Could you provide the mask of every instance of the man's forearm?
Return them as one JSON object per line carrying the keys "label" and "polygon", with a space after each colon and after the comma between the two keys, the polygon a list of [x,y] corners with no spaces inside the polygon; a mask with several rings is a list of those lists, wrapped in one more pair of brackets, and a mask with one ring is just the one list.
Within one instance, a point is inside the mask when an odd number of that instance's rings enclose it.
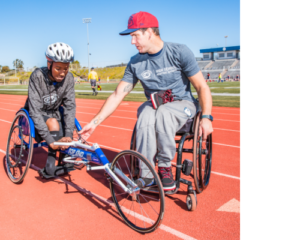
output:
{"label": "man's forearm", "polygon": [[205,115],[211,115],[212,109],[212,98],[209,87],[203,87],[205,88],[200,88],[198,92],[198,97],[200,105],[202,109],[202,114]]}
{"label": "man's forearm", "polygon": [[109,96],[102,107],[97,115],[93,118],[91,122],[95,125],[97,126],[113,113],[122,101],[123,100],[123,96],[121,96],[117,95],[115,92]]}

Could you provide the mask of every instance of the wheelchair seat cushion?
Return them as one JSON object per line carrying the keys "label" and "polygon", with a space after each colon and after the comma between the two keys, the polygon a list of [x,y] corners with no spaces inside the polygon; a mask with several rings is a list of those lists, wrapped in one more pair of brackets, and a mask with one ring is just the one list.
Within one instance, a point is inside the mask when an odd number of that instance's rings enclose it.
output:
{"label": "wheelchair seat cushion", "polygon": [[190,119],[189,118],[185,124],[184,124],[180,130],[178,130],[176,134],[192,133],[193,132],[192,130],[194,118]]}

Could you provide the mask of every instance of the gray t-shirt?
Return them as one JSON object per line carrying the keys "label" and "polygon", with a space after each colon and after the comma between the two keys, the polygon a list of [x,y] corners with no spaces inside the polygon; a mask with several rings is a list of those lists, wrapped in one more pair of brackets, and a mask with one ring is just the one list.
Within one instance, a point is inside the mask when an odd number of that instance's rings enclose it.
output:
{"label": "gray t-shirt", "polygon": [[149,100],[152,93],[162,90],[172,89],[173,95],[176,95],[175,100],[187,100],[192,102],[196,102],[193,96],[192,97],[190,82],[188,78],[194,75],[200,71],[200,69],[192,52],[186,45],[174,43],[164,42],[163,49],[159,55],[137,54],[132,57],[126,68],[122,81],[134,84],[136,84],[139,79],[144,89],[146,97]]}

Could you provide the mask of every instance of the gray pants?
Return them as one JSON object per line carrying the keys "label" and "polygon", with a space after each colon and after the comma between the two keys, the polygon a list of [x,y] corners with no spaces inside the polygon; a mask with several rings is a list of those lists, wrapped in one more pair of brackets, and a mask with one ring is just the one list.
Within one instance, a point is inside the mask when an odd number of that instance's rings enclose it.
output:
{"label": "gray pants", "polygon": [[[187,120],[195,116],[197,109],[195,104],[186,100],[176,101],[161,105],[156,111],[153,107],[151,102],[147,101],[140,106],[138,110],[138,118],[136,126],[136,150],[143,155],[155,166],[155,160],[158,160],[158,167],[171,167],[171,162],[176,154],[176,144],[174,140],[176,132],[185,124]],[[148,168],[144,165],[142,163],[140,167],[141,171],[141,177],[152,178],[152,174],[147,170]]]}

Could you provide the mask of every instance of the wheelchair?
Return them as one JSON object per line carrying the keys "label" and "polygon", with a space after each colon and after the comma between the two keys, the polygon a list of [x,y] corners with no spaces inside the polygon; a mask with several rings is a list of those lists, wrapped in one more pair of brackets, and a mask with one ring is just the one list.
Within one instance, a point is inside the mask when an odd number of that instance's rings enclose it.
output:
{"label": "wheelchair", "polygon": [[[84,141],[77,132],[81,130],[79,122],[75,118],[75,127],[73,141],[68,143],[54,142],[54,145],[70,146],[65,150],[60,150],[60,154],[64,154],[63,162],[77,164],[84,164],[87,171],[96,170],[105,170],[104,176],[108,179],[111,193],[115,206],[125,223],[131,228],[140,233],[147,233],[152,232],[157,229],[163,220],[165,204],[163,187],[158,175],[152,165],[144,156],[137,152],[130,150],[125,150],[117,154],[111,163],[96,142],[92,146]],[[32,143],[35,136],[35,131],[34,124],[26,109],[20,109],[17,113],[12,123],[9,133],[6,151],[5,164],[6,171],[9,178],[13,183],[22,183],[29,167],[30,167],[34,148],[41,147],[48,147],[46,142],[36,143]],[[149,192],[142,192],[143,188],[140,189],[135,182],[136,179],[130,169],[130,165],[131,159],[137,159],[143,163],[153,175],[156,183],[157,192],[154,196]]]}
{"label": "wheelchair", "polygon": [[[209,183],[211,171],[212,157],[212,134],[208,135],[206,141],[202,141],[202,136],[199,136],[199,125],[201,118],[201,112],[198,111],[193,119],[189,119],[183,127],[177,132],[175,137],[175,141],[178,146],[176,149],[177,155],[176,170],[175,181],[176,185],[176,189],[172,191],[166,191],[165,194],[170,195],[174,194],[178,191],[180,187],[180,183],[187,184],[187,195],[186,202],[188,211],[195,211],[197,204],[197,199],[196,192],[199,193],[203,192],[207,187]],[[139,172],[139,162],[135,159],[131,159],[131,163],[132,173],[133,171],[138,178]],[[136,151],[136,125],[135,125],[131,139],[130,149]],[[193,188],[192,182],[185,179],[181,178],[181,173],[182,173],[188,176],[191,174],[193,168],[193,175],[195,188],[195,192]],[[191,153],[193,161],[186,159],[182,162],[182,153]],[[192,141],[192,148],[184,148],[185,141]],[[156,192],[156,189],[152,187],[145,189],[143,189],[152,192]]]}

